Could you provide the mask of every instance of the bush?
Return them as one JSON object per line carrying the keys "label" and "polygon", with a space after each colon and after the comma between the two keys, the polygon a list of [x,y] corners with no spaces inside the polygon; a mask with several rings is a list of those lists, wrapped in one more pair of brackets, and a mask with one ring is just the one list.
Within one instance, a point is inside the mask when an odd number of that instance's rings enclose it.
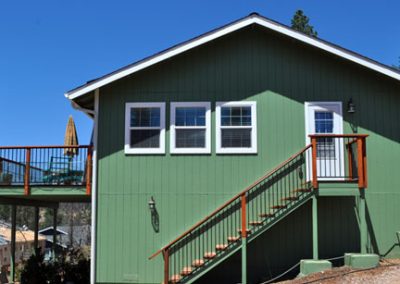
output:
{"label": "bush", "polygon": [[44,255],[39,251],[28,259],[21,272],[21,284],[41,284],[45,283],[50,284],[69,283],[82,284],[89,283],[90,279],[90,262],[82,253],[79,249],[74,249],[62,254],[54,261],[44,262]]}

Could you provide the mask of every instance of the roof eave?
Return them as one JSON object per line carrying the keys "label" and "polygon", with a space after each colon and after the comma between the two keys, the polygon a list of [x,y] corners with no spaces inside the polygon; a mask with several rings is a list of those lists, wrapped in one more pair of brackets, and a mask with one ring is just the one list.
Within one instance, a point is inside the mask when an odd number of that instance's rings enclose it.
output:
{"label": "roof eave", "polygon": [[249,16],[227,25],[212,32],[196,38],[180,45],[175,46],[165,51],[138,62],[120,70],[104,76],[87,84],[65,93],[65,97],[71,100],[75,99],[94,90],[146,68],[213,40],[253,24],[256,24],[298,40],[302,42],[318,48],[332,54],[353,62],[382,74],[400,81],[400,73],[395,71],[389,67],[374,61],[368,59],[362,56],[319,39],[311,37],[278,23],[265,18],[257,14],[251,14]]}

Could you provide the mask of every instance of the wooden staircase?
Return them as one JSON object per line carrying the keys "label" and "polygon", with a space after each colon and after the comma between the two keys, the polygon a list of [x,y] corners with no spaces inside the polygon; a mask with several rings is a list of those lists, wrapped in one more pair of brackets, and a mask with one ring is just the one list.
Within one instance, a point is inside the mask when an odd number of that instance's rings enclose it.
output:
{"label": "wooden staircase", "polygon": [[[317,155],[317,138],[322,136],[316,136],[310,144],[284,162],[218,208],[207,217],[188,230],[168,245],[158,251],[150,257],[150,260],[162,252],[164,259],[164,283],[190,283],[196,280],[241,249],[245,249],[245,246],[308,201],[314,194],[318,186]],[[337,136],[337,139],[347,139],[348,143],[340,144],[346,146],[349,161],[346,167],[349,182],[360,182],[359,175],[363,171],[353,172],[353,168],[360,169],[360,165],[364,168],[363,160],[353,155],[361,156],[364,149],[354,142],[360,140],[365,143],[365,136]],[[358,161],[357,165],[353,163],[354,160]],[[358,151],[353,149],[358,145]]]}

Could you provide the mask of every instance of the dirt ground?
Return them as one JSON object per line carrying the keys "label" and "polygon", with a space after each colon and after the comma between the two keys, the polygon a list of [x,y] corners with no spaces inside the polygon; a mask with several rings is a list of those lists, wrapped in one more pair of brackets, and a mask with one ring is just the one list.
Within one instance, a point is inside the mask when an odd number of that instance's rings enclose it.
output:
{"label": "dirt ground", "polygon": [[383,260],[378,267],[373,269],[355,270],[348,267],[333,268],[332,270],[322,272],[309,275],[308,276],[288,281],[278,282],[280,284],[303,284],[312,283],[335,284],[395,284],[400,283],[400,259]]}

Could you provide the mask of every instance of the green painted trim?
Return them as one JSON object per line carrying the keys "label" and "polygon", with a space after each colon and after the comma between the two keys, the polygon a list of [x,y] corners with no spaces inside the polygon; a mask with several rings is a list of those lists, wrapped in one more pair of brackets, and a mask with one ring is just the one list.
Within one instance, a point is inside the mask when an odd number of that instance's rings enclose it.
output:
{"label": "green painted trim", "polygon": [[[71,195],[86,195],[86,190],[85,186],[78,186],[74,187],[68,186],[42,186],[38,187],[32,186],[31,189],[31,196],[40,195],[62,195],[66,196]],[[23,186],[8,187],[0,186],[0,196],[24,196],[24,190]]]}
{"label": "green painted trim", "polygon": [[327,184],[323,184],[319,184],[318,196],[358,196],[360,195],[360,191],[357,187],[352,184],[333,183]]}
{"label": "green painted trim", "polygon": [[241,254],[242,258],[241,263],[242,261],[241,265],[242,269],[241,268],[242,274],[242,283],[240,284],[247,284],[247,239],[245,236],[243,239],[242,237],[242,242],[241,249],[242,247]]}
{"label": "green painted trim", "polygon": [[361,253],[365,254],[366,252],[367,254],[367,245],[368,247],[367,238],[367,230],[366,217],[366,213],[365,198],[364,189],[361,189],[361,195],[359,199],[359,211],[360,237],[360,241]]}
{"label": "green painted trim", "polygon": [[317,201],[317,197],[314,195],[312,198],[312,224],[313,246],[313,258],[314,260],[318,260],[319,256],[318,247],[318,212]]}

